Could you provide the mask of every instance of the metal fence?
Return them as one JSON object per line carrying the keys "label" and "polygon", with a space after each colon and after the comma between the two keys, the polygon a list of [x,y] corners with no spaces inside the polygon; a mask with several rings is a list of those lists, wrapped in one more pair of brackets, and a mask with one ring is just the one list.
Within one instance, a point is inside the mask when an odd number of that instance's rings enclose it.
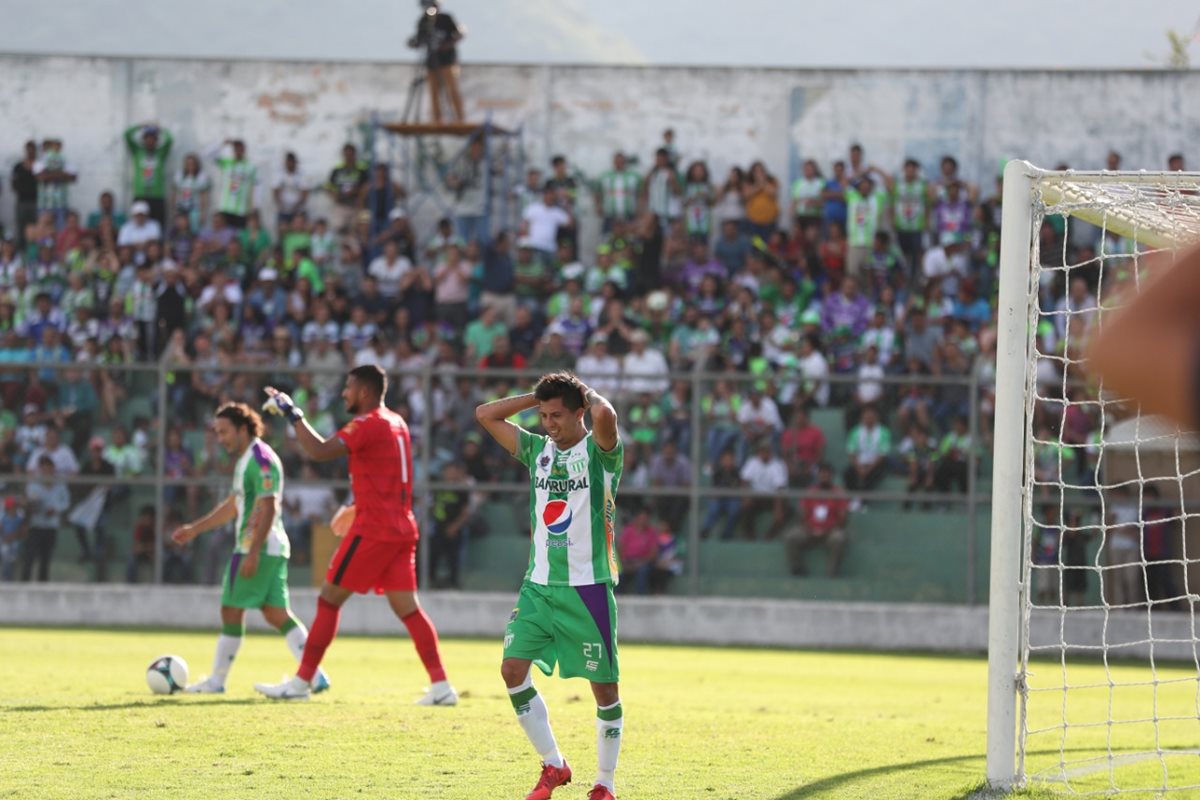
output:
{"label": "metal fence", "polygon": [[[727,382],[745,394],[757,387],[771,398],[805,388],[803,375],[689,372],[666,375],[666,386],[679,388],[671,419],[651,442],[634,443],[629,435],[630,409],[638,405],[640,375],[583,376],[603,385],[621,414],[627,459],[660,452],[668,439],[683,444],[690,471],[683,485],[633,484],[628,467],[618,494],[620,516],[627,520],[632,502],[672,510],[674,545],[679,556],[669,580],[671,593],[978,602],[984,593],[987,521],[981,513],[990,504],[990,490],[981,484],[989,458],[980,426],[981,393],[990,388],[979,372],[951,377],[888,375],[870,380],[883,386],[884,420],[898,412],[900,396],[915,386],[926,386],[944,423],[953,412],[967,416],[970,439],[965,492],[910,492],[894,470],[879,489],[852,493],[867,509],[851,514],[851,542],[844,575],[829,579],[794,578],[779,569],[784,560],[780,538],[764,541],[739,515],[735,540],[722,540],[703,526],[708,505],[721,499],[782,501],[788,527],[797,524],[796,507],[802,498],[823,495],[796,482],[765,497],[744,487],[712,487],[706,406],[717,382]],[[147,468],[138,474],[106,478],[84,472],[71,477],[73,513],[92,487],[105,487],[154,508],[153,553],[138,570],[157,583],[175,576],[175,555],[165,543],[169,530],[187,510],[204,511],[227,491],[229,476],[220,472],[219,459],[198,461],[189,475],[168,474],[168,435],[178,429],[197,442],[210,420],[215,401],[190,389],[194,374],[205,374],[219,385],[219,398],[261,402],[266,383],[310,394],[326,428],[346,421],[336,392],[345,371],[274,364],[206,363],[185,365],[164,362],[156,364],[86,364],[32,363],[0,365],[0,390],[7,384],[9,407],[22,405],[21,391],[44,385],[48,399],[38,413],[50,417],[55,395],[80,372],[93,386],[123,390],[125,395],[107,416],[103,401],[87,427],[109,440],[111,428],[145,416]],[[535,370],[472,369],[429,363],[421,368],[390,370],[389,405],[406,413],[413,433],[417,512],[427,541],[432,528],[431,501],[435,493],[464,488],[441,477],[441,466],[460,457],[462,442],[470,432],[486,436],[464,409],[503,393],[527,392],[541,373]],[[466,588],[494,588],[518,584],[527,550],[528,484],[514,460],[490,480],[470,487],[475,498],[484,497],[482,524],[494,526],[470,541],[466,561]],[[815,409],[813,419],[825,429],[827,459],[842,467],[857,376],[832,374],[822,379],[839,405]],[[316,487],[342,494],[349,488],[343,470],[304,480],[294,469],[287,475],[287,487]],[[35,479],[18,464],[0,476],[10,493]],[[285,426],[275,422],[266,437],[291,457]],[[419,549],[422,586],[433,585],[428,546]],[[949,574],[934,588],[921,573],[920,562]],[[124,573],[110,565],[85,579],[119,579]],[[911,550],[912,562],[907,574],[892,574]],[[875,557],[883,548],[898,555],[889,562]],[[665,396],[657,384],[650,400],[661,403]],[[11,384],[21,376],[15,404]],[[778,430],[769,439],[778,448]],[[124,515],[135,513],[131,499]]]}

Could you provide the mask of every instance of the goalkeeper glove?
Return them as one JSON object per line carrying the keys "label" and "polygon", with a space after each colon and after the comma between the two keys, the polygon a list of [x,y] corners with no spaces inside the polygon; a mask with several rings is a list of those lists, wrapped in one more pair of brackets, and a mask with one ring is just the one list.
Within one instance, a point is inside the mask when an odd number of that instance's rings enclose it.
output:
{"label": "goalkeeper glove", "polygon": [[295,423],[304,417],[304,413],[286,393],[277,392],[268,398],[262,408],[265,413],[282,416],[290,423]]}

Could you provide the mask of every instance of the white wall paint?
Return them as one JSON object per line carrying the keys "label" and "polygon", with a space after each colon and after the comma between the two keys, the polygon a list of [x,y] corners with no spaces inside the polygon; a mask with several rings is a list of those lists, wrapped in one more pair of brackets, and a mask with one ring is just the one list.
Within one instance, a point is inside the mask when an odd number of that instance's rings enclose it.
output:
{"label": "white wall paint", "polygon": [[[646,163],[665,126],[674,126],[685,158],[706,157],[715,176],[723,175],[729,165],[760,158],[785,178],[793,156],[814,157],[826,165],[856,139],[865,146],[868,159],[891,171],[910,153],[928,162],[949,151],[959,158],[967,178],[990,181],[1003,158],[1021,157],[1049,167],[1060,160],[1081,168],[1099,168],[1109,146],[1121,149],[1127,168],[1161,169],[1169,152],[1181,150],[1200,163],[1193,145],[1200,137],[1200,73],[1137,72],[776,70],[772,69],[468,65],[462,84],[470,117],[525,128],[525,147],[540,164],[554,152],[567,152],[588,175],[604,169],[617,147],[636,152]],[[24,139],[54,134],[64,137],[66,153],[81,170],[72,203],[89,212],[102,188],[114,188],[123,200],[128,193],[121,131],[132,122],[154,119],[177,133],[176,158],[230,135],[244,137],[266,183],[279,168],[284,150],[295,149],[310,174],[324,175],[337,160],[339,146],[376,110],[385,118],[398,118],[412,75],[410,66],[391,64],[89,58],[0,55],[0,152],[15,162]],[[13,214],[10,195],[0,204],[5,221]],[[799,98],[804,112],[792,114]]]}

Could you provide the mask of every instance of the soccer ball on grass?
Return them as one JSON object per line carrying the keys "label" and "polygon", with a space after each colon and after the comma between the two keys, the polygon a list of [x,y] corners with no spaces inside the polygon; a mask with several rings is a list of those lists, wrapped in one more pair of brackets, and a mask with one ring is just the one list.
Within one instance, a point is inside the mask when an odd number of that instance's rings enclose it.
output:
{"label": "soccer ball on grass", "polygon": [[164,655],[154,660],[147,669],[146,676],[147,683],[152,691],[157,694],[170,694],[182,691],[187,684],[188,676],[188,668],[186,663],[181,657],[172,655]]}

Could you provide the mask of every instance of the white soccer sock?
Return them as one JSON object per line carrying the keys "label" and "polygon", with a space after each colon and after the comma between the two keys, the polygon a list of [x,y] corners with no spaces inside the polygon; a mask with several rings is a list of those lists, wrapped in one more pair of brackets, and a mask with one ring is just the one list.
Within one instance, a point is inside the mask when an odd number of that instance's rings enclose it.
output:
{"label": "white soccer sock", "polygon": [[[303,653],[307,638],[308,632],[305,626],[297,621],[296,625],[284,634],[285,640],[289,649],[298,662],[302,661]],[[325,676],[324,670],[318,668],[315,678],[318,676]]]}
{"label": "white soccer sock", "polygon": [[220,634],[218,640],[212,670],[212,676],[224,684],[234,659],[242,643],[242,637]]}
{"label": "white soccer sock", "polygon": [[526,679],[520,686],[508,689],[519,723],[545,764],[557,767],[563,767],[563,759],[557,745],[550,725],[547,706],[542,698],[533,687],[531,675],[527,675]]}
{"label": "white soccer sock", "polygon": [[611,705],[597,708],[597,733],[598,775],[596,783],[606,786],[615,796],[614,777],[618,759],[623,729],[623,715],[621,703],[619,701]]}

